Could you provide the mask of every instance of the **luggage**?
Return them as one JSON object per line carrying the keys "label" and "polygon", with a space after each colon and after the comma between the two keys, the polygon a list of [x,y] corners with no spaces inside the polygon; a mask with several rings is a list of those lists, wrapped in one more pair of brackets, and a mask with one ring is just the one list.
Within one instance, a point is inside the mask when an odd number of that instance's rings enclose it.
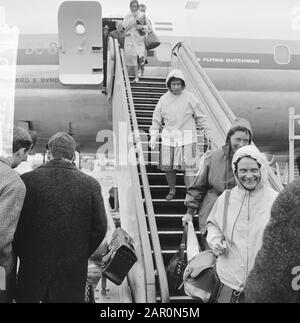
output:
{"label": "luggage", "polygon": [[110,280],[117,285],[121,284],[133,265],[137,260],[134,248],[132,238],[120,226],[114,232],[110,243],[108,247],[108,254],[104,255],[102,260],[101,265],[102,274],[106,276]]}
{"label": "luggage", "polygon": [[167,267],[167,275],[169,290],[172,293],[178,293],[182,287],[183,278],[183,274],[186,266],[187,265],[187,261],[185,253],[186,240],[187,230],[187,226],[185,226],[183,234],[181,243],[179,247],[179,249],[170,261]]}
{"label": "luggage", "polygon": [[191,260],[188,264],[185,270],[183,279],[184,283],[184,288],[186,295],[196,298],[200,299],[204,303],[214,301],[219,288],[219,279],[215,269],[216,258],[211,250],[207,250],[200,253]]}
{"label": "luggage", "polygon": [[160,45],[160,42],[156,35],[151,31],[144,37],[144,41],[146,50],[150,50],[154,49]]}
{"label": "luggage", "polygon": [[[220,281],[215,268],[216,264],[216,257],[212,250],[205,250],[195,255],[195,250],[200,247],[195,245],[198,243],[196,241],[194,228],[191,222],[189,222],[187,244],[188,264],[185,269],[183,277],[185,293],[189,296],[200,299],[203,303],[214,302],[216,299],[220,284]],[[225,232],[230,194],[231,190],[227,190],[225,194],[224,214],[223,215],[222,232]]]}

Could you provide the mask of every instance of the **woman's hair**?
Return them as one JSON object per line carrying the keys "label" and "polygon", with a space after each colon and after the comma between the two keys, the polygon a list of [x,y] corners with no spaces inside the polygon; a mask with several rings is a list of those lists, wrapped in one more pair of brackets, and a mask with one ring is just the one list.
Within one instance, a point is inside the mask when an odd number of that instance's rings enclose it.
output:
{"label": "woman's hair", "polygon": [[180,80],[182,84],[183,88],[185,88],[185,84],[184,80],[183,80],[180,78],[179,78],[172,76],[172,78],[171,76],[167,82],[167,88],[171,90],[171,82],[175,80]]}
{"label": "woman's hair", "polygon": [[131,0],[130,3],[130,9],[131,7],[134,3],[136,3],[138,8],[139,8],[139,2],[136,0]]}
{"label": "woman's hair", "polygon": [[252,135],[251,131],[247,128],[242,126],[237,126],[233,128],[229,130],[229,131],[226,138],[226,144],[229,144],[230,143],[230,139],[235,132],[240,131],[248,134],[249,136],[249,144],[251,144],[252,139]]}

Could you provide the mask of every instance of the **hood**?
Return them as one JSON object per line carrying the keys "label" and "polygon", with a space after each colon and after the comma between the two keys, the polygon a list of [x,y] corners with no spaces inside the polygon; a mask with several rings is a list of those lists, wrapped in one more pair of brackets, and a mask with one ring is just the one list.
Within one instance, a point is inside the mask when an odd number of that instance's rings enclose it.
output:
{"label": "hood", "polygon": [[173,78],[177,78],[183,80],[183,81],[185,85],[185,79],[183,74],[180,70],[176,69],[175,69],[171,71],[168,75],[166,79],[166,85],[169,90],[171,89],[168,86],[169,79],[170,80],[173,76]]}
{"label": "hood", "polygon": [[249,130],[251,134],[252,137],[253,135],[253,134],[250,124],[248,120],[243,118],[237,118],[233,123],[230,128],[229,131],[237,127],[243,127]]}
{"label": "hood", "polygon": [[248,156],[255,160],[261,165],[260,169],[261,173],[261,180],[255,190],[268,185],[268,179],[267,162],[265,157],[255,146],[251,145],[247,145],[237,150],[233,157],[232,163],[232,167],[238,186],[244,188],[240,183],[235,173],[236,169],[236,163],[240,158]]}

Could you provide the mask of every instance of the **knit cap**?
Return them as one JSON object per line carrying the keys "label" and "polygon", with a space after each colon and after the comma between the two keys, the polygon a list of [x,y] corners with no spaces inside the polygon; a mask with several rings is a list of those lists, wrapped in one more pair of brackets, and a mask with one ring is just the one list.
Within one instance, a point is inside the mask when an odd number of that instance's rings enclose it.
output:
{"label": "knit cap", "polygon": [[72,160],[75,154],[76,147],[76,143],[72,136],[65,132],[58,132],[49,139],[48,143],[48,147],[51,153],[54,158],[65,158],[71,160]]}

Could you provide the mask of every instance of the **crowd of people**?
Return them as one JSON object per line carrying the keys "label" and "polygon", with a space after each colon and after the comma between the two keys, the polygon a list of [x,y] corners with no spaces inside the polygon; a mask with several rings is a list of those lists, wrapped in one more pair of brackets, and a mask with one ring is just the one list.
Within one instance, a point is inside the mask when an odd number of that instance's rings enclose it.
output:
{"label": "crowd of people", "polygon": [[[179,70],[172,70],[166,78],[167,91],[159,100],[154,110],[150,130],[149,148],[153,150],[158,144],[158,136],[161,135],[158,169],[165,172],[169,190],[165,198],[168,202],[176,197],[176,175],[178,171],[183,172],[186,189],[185,205],[188,211],[182,218],[183,226],[198,216],[201,249],[211,249],[216,258],[216,269],[220,282],[214,302],[223,303],[262,302],[300,302],[299,284],[300,260],[300,181],[296,180],[279,193],[273,190],[268,183],[267,160],[252,143],[253,133],[249,121],[239,117],[229,128],[224,146],[206,155],[201,170],[195,175],[199,160],[197,140],[197,130],[201,130],[207,135],[211,130],[206,117],[202,112],[201,104],[193,94],[187,90],[183,73]],[[99,246],[107,232],[107,220],[100,185],[95,179],[81,172],[74,163],[76,154],[76,143],[72,136],[64,132],[55,133],[49,140],[47,145],[49,160],[41,166],[20,176],[14,171],[33,151],[37,135],[15,126],[13,132],[12,156],[5,158],[0,156],[0,279],[0,288],[0,303],[11,302],[39,303],[84,302],[88,259]],[[152,29],[150,20],[145,16],[146,6],[134,0],[130,1],[130,11],[123,21],[116,21],[116,30],[109,32],[109,26],[104,26],[104,45],[110,37],[118,40],[120,47],[125,49],[126,64],[136,83],[144,72],[145,56],[144,36]],[[108,57],[104,56],[104,67]],[[297,162],[300,170],[300,158]]]}
{"label": "crowd of people", "polygon": [[97,180],[81,172],[74,163],[75,157],[76,141],[68,134],[63,132],[53,135],[49,140],[48,145],[50,160],[41,166],[20,176],[13,169],[26,159],[33,147],[32,137],[26,130],[14,126],[13,137],[13,155],[8,158],[0,158],[0,251],[0,267],[5,274],[1,283],[4,287],[0,292],[0,302],[42,303],[84,302],[87,275],[88,259],[99,246],[105,236],[107,229],[107,220],[100,186]]}
{"label": "crowd of people", "polygon": [[300,302],[299,285],[292,289],[293,274],[300,272],[299,248],[300,244],[299,232],[300,228],[299,180],[287,188],[280,195],[270,187],[268,180],[267,162],[265,156],[252,144],[253,132],[247,119],[239,118],[234,122],[228,132],[225,145],[214,151],[206,154],[202,167],[195,177],[198,157],[197,148],[197,129],[207,133],[211,130],[202,112],[200,104],[193,94],[185,90],[185,80],[181,71],[173,69],[168,76],[166,83],[168,92],[161,97],[153,113],[149,144],[150,149],[154,149],[157,144],[159,132],[161,136],[158,168],[166,173],[169,190],[166,200],[170,202],[176,195],[176,171],[183,171],[186,188],[185,204],[188,212],[181,218],[184,226],[198,216],[200,232],[200,245],[202,250],[211,250],[216,258],[216,272],[219,278],[219,285],[212,301],[219,303],[264,302]]}

